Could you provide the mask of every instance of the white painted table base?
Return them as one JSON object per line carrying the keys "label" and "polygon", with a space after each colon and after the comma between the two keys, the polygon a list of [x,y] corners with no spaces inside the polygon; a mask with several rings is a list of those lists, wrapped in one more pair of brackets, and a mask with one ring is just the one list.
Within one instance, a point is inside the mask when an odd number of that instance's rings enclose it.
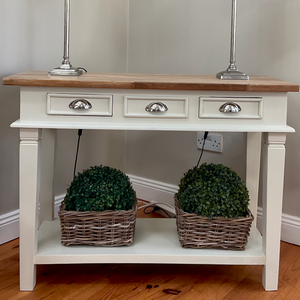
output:
{"label": "white painted table base", "polygon": [[263,251],[266,257],[266,261],[263,270],[263,284],[266,290],[277,290],[278,284],[280,246],[281,224],[282,207],[283,185],[284,178],[282,174],[284,174],[285,154],[285,148],[286,134],[280,133],[271,133],[265,134],[263,166],[263,235]]}
{"label": "white painted table base", "polygon": [[[24,291],[29,291],[33,289],[35,285],[36,275],[36,262],[38,227],[38,216],[40,165],[39,161],[41,145],[41,129],[21,129],[20,160],[20,242],[20,289]],[[263,220],[263,251],[265,258],[260,258],[258,263],[254,259],[254,264],[260,264],[262,260],[264,265],[263,276],[263,284],[266,290],[276,290],[278,285],[278,279],[281,219],[283,181],[283,175],[285,150],[284,146],[285,138],[285,134],[267,133],[266,151],[266,157],[264,160],[264,196],[263,209],[264,213]],[[253,178],[257,173],[259,158],[258,156],[256,162],[252,160],[253,174],[247,173],[247,182],[252,177],[252,182],[256,183],[250,190],[250,194],[257,195],[258,181],[258,177]],[[41,204],[40,218],[44,215],[44,220],[51,220],[53,209],[49,210],[50,206],[43,207],[44,200]],[[228,259],[229,250],[218,263],[235,264],[235,258]],[[53,199],[52,188],[44,188],[43,197],[47,196]],[[53,169],[49,168],[47,173],[46,168],[41,176],[49,177],[53,176]],[[253,152],[252,141],[248,145],[248,158]],[[192,263],[196,264],[202,261],[196,258],[195,260],[191,259],[188,263]],[[182,263],[178,258],[168,263]],[[257,208],[257,204],[251,204],[252,211]],[[49,158],[49,153],[48,156],[49,162],[53,161],[53,156]],[[124,255],[124,263],[129,261]],[[164,260],[156,262],[162,263],[166,261],[164,257]],[[52,263],[45,260],[41,263]],[[47,148],[47,152],[55,153]],[[174,223],[174,232],[176,232],[176,228]],[[253,264],[246,261],[245,264]],[[175,246],[181,248],[179,244]],[[61,261],[57,262],[53,263],[62,263]],[[149,261],[148,257],[145,261]],[[136,262],[135,258],[132,262]]]}
{"label": "white painted table base", "polygon": [[[227,83],[211,77],[179,76],[134,75],[84,75],[77,79],[54,79],[41,72],[34,72],[4,78],[6,84],[21,85],[21,108],[20,119],[13,123],[11,127],[20,128],[20,290],[25,291],[32,291],[36,283],[36,264],[86,263],[125,263],[226,264],[263,265],[263,287],[269,291],[276,290],[278,286],[278,279],[282,204],[286,133],[295,131],[286,124],[287,100],[287,91],[297,91],[298,86],[272,79],[258,78],[248,82]],[[189,131],[247,132],[247,154],[246,183],[251,197],[250,208],[256,218],[262,133],[264,142],[262,162],[263,170],[263,237],[258,233],[254,222],[249,241],[245,251],[230,251],[211,249],[183,249],[179,244],[174,220],[137,220],[137,233],[132,246],[112,249],[97,247],[63,247],[60,242],[59,220],[52,221],[53,213],[53,172],[56,129],[140,130]],[[56,95],[74,94],[99,95],[108,101],[113,98],[113,115],[109,117],[86,116],[82,113],[74,116],[55,115],[47,114],[46,100],[48,93]],[[145,115],[144,108],[139,111],[132,110],[130,102],[141,98],[143,103],[148,99],[165,99],[175,110],[168,115],[152,116]],[[217,97],[231,102],[241,98],[241,105],[245,105],[246,113],[239,118],[225,116],[213,111]],[[112,102],[108,107],[108,113],[111,113]],[[198,100],[204,95],[205,101]],[[207,105],[208,110],[200,106]]]}

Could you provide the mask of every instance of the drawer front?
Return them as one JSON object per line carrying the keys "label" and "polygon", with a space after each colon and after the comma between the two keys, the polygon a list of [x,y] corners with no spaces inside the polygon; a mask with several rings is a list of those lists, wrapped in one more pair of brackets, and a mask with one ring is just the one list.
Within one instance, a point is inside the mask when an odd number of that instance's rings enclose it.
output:
{"label": "drawer front", "polygon": [[152,118],[188,118],[188,97],[175,97],[155,96],[151,97],[143,96],[124,96],[123,113],[123,117]]}
{"label": "drawer front", "polygon": [[85,94],[51,93],[47,93],[47,115],[55,115],[78,116],[107,116],[109,117],[113,115],[113,99],[112,95],[92,94]]}
{"label": "drawer front", "polygon": [[262,119],[263,113],[263,102],[261,97],[215,97],[211,96],[209,97],[201,96],[199,103],[199,118],[218,118],[227,119],[225,118],[234,119]]}

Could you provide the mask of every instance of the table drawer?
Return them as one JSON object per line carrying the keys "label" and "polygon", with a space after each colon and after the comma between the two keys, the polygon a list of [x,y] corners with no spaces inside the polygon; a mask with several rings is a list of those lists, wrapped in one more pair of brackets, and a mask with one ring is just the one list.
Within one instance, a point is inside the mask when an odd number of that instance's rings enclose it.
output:
{"label": "table drawer", "polygon": [[124,96],[123,113],[124,117],[161,118],[188,118],[188,97],[182,97],[150,96]]}
{"label": "table drawer", "polygon": [[199,103],[199,118],[214,118],[245,119],[261,119],[263,114],[263,102],[261,97],[227,97],[201,96]]}
{"label": "table drawer", "polygon": [[109,117],[113,115],[113,99],[112,95],[94,94],[80,94],[58,93],[47,93],[47,115],[65,115],[76,116],[80,115],[89,116],[107,116]]}

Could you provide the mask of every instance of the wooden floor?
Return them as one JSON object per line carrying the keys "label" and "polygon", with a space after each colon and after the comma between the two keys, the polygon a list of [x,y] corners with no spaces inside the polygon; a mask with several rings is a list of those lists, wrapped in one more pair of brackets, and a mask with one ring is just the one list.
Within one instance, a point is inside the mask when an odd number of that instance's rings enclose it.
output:
{"label": "wooden floor", "polygon": [[[5,300],[14,299],[47,299],[51,300],[70,299],[86,300],[99,299],[112,299],[116,300],[137,299],[185,299],[192,300],[196,299],[211,300],[238,300],[253,299],[257,300],[274,299],[295,300],[300,299],[300,247],[282,242],[281,247],[281,257],[279,281],[279,290],[275,292],[265,292],[261,284],[262,266],[209,266],[187,265],[135,265],[131,264],[83,265],[54,265],[38,266],[37,273],[37,284],[33,292],[19,292],[19,267],[18,263],[19,257],[19,241],[17,239],[0,246],[0,298]],[[163,217],[158,214],[145,215],[139,211],[139,217]]]}

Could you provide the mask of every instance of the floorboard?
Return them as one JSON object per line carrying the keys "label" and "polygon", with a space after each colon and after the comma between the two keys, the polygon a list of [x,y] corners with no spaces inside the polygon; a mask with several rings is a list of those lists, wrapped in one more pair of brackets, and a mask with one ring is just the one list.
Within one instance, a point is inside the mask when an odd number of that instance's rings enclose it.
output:
{"label": "floorboard", "polygon": [[[261,284],[262,266],[227,266],[205,265],[164,265],[142,264],[115,264],[87,265],[42,265],[37,267],[37,284],[33,292],[19,292],[19,241],[17,239],[0,246],[0,299],[11,300],[21,299],[26,300],[36,299],[75,300],[108,300],[112,299],[117,300],[171,299],[204,300],[247,300],[267,300],[300,299],[300,247],[283,242],[281,244],[281,255],[279,281],[279,289],[275,292],[265,292]],[[165,217],[156,212],[145,216],[143,210],[139,210],[138,217]]]}

